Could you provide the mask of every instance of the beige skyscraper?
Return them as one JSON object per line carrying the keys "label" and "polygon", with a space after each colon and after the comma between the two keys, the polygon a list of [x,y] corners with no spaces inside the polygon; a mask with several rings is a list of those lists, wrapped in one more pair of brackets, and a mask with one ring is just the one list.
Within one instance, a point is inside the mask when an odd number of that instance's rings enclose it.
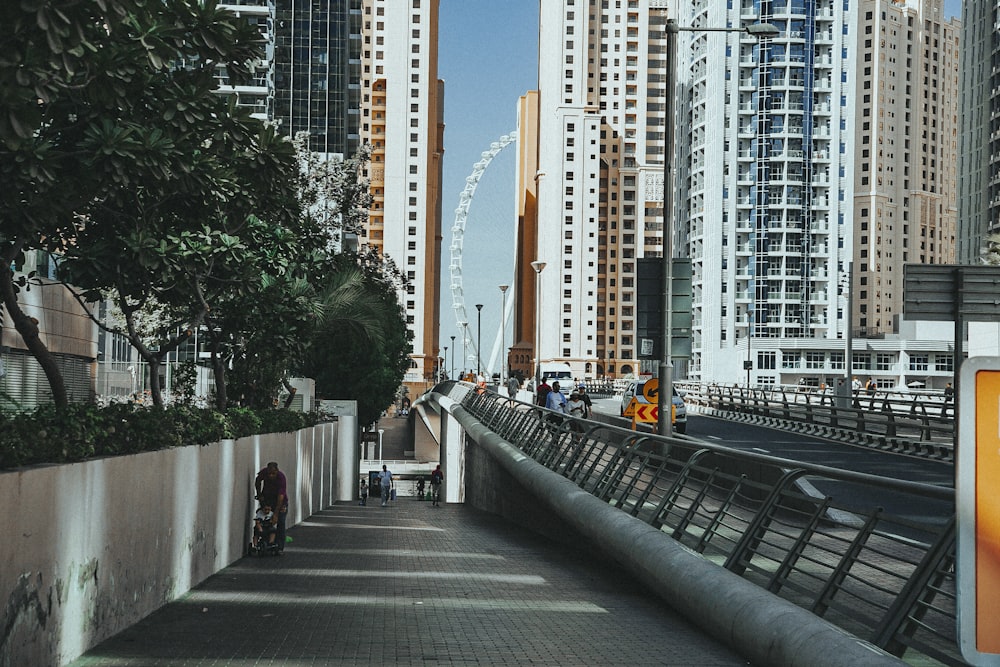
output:
{"label": "beige skyscraper", "polygon": [[904,263],[953,264],[956,256],[956,172],[958,160],[959,46],[960,22],[955,19],[943,20],[943,0],[925,0],[901,3],[884,0],[863,0],[859,7],[859,23],[855,136],[854,211],[854,323],[865,337],[894,332],[894,318],[902,314]]}

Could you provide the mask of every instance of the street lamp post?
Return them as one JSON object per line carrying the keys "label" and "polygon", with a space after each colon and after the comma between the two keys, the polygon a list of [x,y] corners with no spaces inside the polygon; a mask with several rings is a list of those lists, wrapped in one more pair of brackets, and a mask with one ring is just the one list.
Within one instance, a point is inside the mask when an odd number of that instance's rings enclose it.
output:
{"label": "street lamp post", "polygon": [[499,288],[502,294],[501,319],[501,343],[500,374],[499,383],[501,387],[506,386],[505,379],[507,363],[507,356],[505,346],[505,332],[506,324],[505,320],[506,312],[506,292],[509,286],[503,283]]}
{"label": "street lamp post", "polygon": [[454,343],[456,336],[452,335],[450,337],[452,344],[451,346],[452,350],[450,370],[449,375],[449,379],[454,379],[454,361],[455,347]]}
{"label": "street lamp post", "polygon": [[483,371],[481,363],[481,312],[484,304],[476,304],[477,314],[477,341],[476,345],[477,361],[477,377],[482,374]]}
{"label": "street lamp post", "polygon": [[663,196],[663,260],[662,283],[663,299],[661,360],[659,366],[659,378],[657,431],[659,435],[671,436],[673,428],[671,417],[672,401],[672,336],[673,314],[672,310],[673,292],[673,234],[672,219],[674,200],[673,169],[674,135],[674,102],[676,83],[677,45],[677,33],[682,31],[689,32],[746,32],[758,38],[777,35],[780,31],[774,25],[763,23],[737,28],[679,26],[674,19],[668,19],[665,26],[666,48],[668,59],[665,89],[664,157]]}
{"label": "street lamp post", "polygon": [[465,371],[465,364],[468,360],[467,352],[468,330],[468,322],[463,321],[462,323],[463,331],[463,363],[462,370],[463,376]]}
{"label": "street lamp post", "polygon": [[[447,352],[448,350],[448,346],[444,346],[444,355],[441,367],[441,375],[444,375],[448,357]],[[450,374],[447,379],[451,379]]]}
{"label": "street lamp post", "polygon": [[540,324],[541,312],[541,284],[540,277],[541,273],[545,267],[547,263],[537,260],[531,263],[532,268],[536,271],[536,305],[535,336],[535,383],[536,387],[541,382],[540,353],[541,328]]}

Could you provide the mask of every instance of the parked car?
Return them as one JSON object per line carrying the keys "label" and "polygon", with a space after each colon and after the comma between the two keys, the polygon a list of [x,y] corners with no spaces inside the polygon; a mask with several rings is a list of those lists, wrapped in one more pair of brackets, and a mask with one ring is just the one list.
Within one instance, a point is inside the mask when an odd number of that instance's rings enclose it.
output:
{"label": "parked car", "polygon": [[[644,395],[643,389],[645,385],[645,381],[630,381],[623,394],[620,411],[621,416],[624,416],[626,409],[634,397],[641,404],[649,404],[650,402]],[[674,431],[680,434],[686,433],[687,415],[686,405],[675,387],[673,388],[672,402],[675,408],[674,425]]]}

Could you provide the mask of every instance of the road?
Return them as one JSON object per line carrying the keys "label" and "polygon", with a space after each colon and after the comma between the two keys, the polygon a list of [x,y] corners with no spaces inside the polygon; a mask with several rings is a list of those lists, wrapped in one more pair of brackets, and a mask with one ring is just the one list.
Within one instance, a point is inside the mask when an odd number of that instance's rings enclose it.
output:
{"label": "road", "polygon": [[[787,459],[869,474],[885,478],[912,481],[953,489],[955,468],[952,464],[928,459],[880,451],[860,446],[745,423],[688,413],[687,437],[740,450],[760,453]],[[943,522],[955,512],[953,503],[922,499],[861,485],[811,478],[810,482],[822,493],[837,498],[839,506],[863,512],[873,507],[881,507],[890,514],[920,521]],[[613,399],[594,400],[596,411],[613,416],[619,415],[620,401]]]}

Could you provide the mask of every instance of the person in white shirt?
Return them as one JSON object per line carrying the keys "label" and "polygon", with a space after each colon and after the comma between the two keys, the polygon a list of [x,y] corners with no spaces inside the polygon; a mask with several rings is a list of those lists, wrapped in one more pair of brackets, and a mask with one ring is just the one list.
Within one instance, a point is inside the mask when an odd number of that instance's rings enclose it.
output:
{"label": "person in white shirt", "polygon": [[382,471],[379,475],[381,491],[381,497],[382,501],[381,506],[385,507],[389,501],[391,489],[393,484],[393,479],[391,471],[388,471],[387,466],[383,464]]}
{"label": "person in white shirt", "polygon": [[560,391],[560,386],[558,382],[552,382],[551,390],[546,397],[546,408],[562,414],[567,414],[566,406],[567,400],[564,394]]}

